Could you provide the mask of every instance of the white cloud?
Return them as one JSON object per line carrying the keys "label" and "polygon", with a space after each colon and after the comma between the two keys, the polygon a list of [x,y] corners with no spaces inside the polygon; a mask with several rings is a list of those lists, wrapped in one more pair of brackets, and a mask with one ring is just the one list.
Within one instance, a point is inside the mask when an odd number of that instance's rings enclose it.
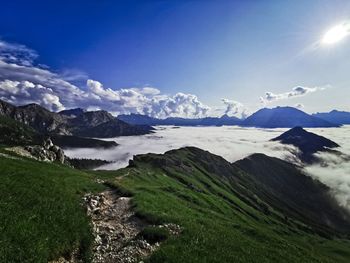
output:
{"label": "white cloud", "polygon": [[321,163],[305,167],[306,172],[313,177],[319,180],[330,187],[335,197],[343,207],[350,209],[350,126],[344,126],[340,128],[314,129],[306,129],[308,130],[330,139],[342,146],[336,150],[338,150],[343,154],[336,154],[324,152],[315,154],[321,159]]}
{"label": "white cloud", "polygon": [[226,110],[225,108],[224,114],[226,114],[230,116],[235,116],[241,118],[246,118],[249,114],[249,110],[241,103],[237,101],[226,99],[222,99],[223,104],[226,106]]}
{"label": "white cloud", "polygon": [[114,90],[116,89],[106,88],[99,82],[95,80],[87,79],[86,86],[81,88],[70,82],[85,79],[87,75],[77,70],[65,70],[60,74],[52,71],[45,67],[35,65],[34,60],[38,57],[36,52],[22,45],[8,43],[0,40],[0,82],[1,80],[0,92],[1,98],[17,105],[33,102],[37,103],[51,110],[60,110],[64,108],[70,108],[79,107],[93,109],[103,109],[111,112],[116,115],[119,114],[138,113],[160,118],[173,117],[186,117],[195,118],[205,116],[210,108],[201,102],[195,95],[191,94],[178,93],[172,96],[163,94],[157,88],[151,87],[133,88]]}
{"label": "white cloud", "polygon": [[18,44],[10,43],[0,40],[0,59],[9,63],[15,63],[21,65],[31,65],[34,60],[38,57],[38,55],[34,50],[30,49],[23,45]]}
{"label": "white cloud", "polygon": [[105,167],[107,169],[116,169],[124,167],[128,164],[128,160],[132,159],[133,155],[148,153],[163,153],[169,150],[176,149],[187,146],[194,146],[224,157],[228,161],[233,162],[254,153],[264,153],[268,155],[290,160],[295,160],[295,154],[297,151],[293,146],[283,145],[278,142],[270,142],[269,140],[280,135],[286,129],[264,129],[246,128],[230,126],[224,126],[222,127],[181,127],[178,129],[172,129],[172,127],[158,127],[155,134],[140,136],[133,136],[132,138],[120,137],[110,140],[115,140],[119,145],[114,149],[108,149],[104,150],[96,149],[70,149],[64,151],[68,156],[84,158],[99,158],[114,161],[116,162]]}
{"label": "white cloud", "polygon": [[314,87],[312,88],[299,86],[293,88],[292,91],[287,92],[283,93],[276,94],[271,92],[266,92],[264,97],[260,97],[260,101],[265,104],[271,102],[281,100],[291,99],[292,98],[304,96],[308,94],[313,93],[317,91],[323,90],[326,88],[324,87]]}
{"label": "white cloud", "polygon": [[24,104],[35,103],[40,104],[44,106],[48,109],[54,111],[64,110],[64,107],[60,101],[59,97],[54,94],[52,89],[45,87],[40,84],[35,84],[31,82],[27,81],[17,81],[5,80],[0,82],[0,99],[6,99],[8,102],[18,104]]}
{"label": "white cloud", "polygon": [[[159,127],[155,134],[140,136],[133,136],[132,138],[120,137],[110,140],[114,140],[120,145],[113,149],[108,149],[104,150],[96,149],[73,149],[65,150],[65,153],[72,157],[89,158],[100,158],[116,162],[102,168],[106,169],[117,169],[126,166],[133,155],[148,153],[163,153],[169,150],[176,149],[187,146],[195,146],[224,157],[228,161],[233,162],[254,153],[261,153],[298,163],[296,157],[298,150],[291,146],[281,144],[278,142],[270,142],[269,140],[278,136],[283,133],[287,129],[259,129],[253,128],[231,127],[181,127],[177,130],[170,127]],[[314,129],[307,129],[307,130],[326,137],[342,145],[339,151],[344,152],[343,156],[329,153],[323,153],[317,154],[321,159],[323,163],[304,167],[304,171],[309,175],[317,179],[331,188],[332,192],[341,205],[350,209],[350,126],[344,126],[340,128]]]}

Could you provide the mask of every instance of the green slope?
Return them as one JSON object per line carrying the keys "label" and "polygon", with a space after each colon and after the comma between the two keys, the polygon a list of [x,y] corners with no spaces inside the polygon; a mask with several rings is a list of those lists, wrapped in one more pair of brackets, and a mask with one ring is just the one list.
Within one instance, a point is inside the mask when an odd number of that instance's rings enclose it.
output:
{"label": "green slope", "polygon": [[56,259],[80,247],[83,258],[87,258],[89,253],[89,247],[92,241],[89,221],[81,204],[82,195],[86,192],[93,191],[102,191],[101,186],[93,182],[90,175],[67,167],[25,159],[16,159],[0,156],[0,262],[47,262],[52,259]]}
{"label": "green slope", "polygon": [[124,192],[131,192],[138,215],[154,223],[167,222],[180,224],[184,229],[179,237],[168,239],[147,261],[152,262],[327,262],[350,262],[350,241],[328,231],[328,239],[318,235],[315,229],[296,219],[288,218],[277,208],[253,192],[260,187],[254,184],[254,180],[249,179],[249,175],[234,165],[227,162],[222,158],[194,148],[185,148],[177,151],[171,151],[163,155],[148,154],[135,157],[130,167],[114,172],[94,172],[95,175],[107,178]]}

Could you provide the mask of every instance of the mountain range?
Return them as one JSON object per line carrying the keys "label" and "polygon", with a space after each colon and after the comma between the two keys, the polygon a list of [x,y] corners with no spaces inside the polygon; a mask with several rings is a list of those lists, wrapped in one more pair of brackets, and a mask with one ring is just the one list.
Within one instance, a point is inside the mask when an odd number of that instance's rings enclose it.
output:
{"label": "mountain range", "polygon": [[257,111],[245,119],[240,119],[236,117],[225,115],[218,117],[211,117],[192,119],[170,117],[165,119],[159,119],[140,114],[120,115],[117,118],[133,125],[149,125],[153,126],[158,125],[193,126],[211,126],[234,125],[249,127],[272,128],[292,128],[297,126],[306,127],[339,127],[340,125],[346,123],[333,122],[325,120],[316,116],[310,115],[302,111],[292,107],[277,107],[272,109],[264,108]]}
{"label": "mountain range", "polygon": [[29,126],[41,134],[60,135],[64,135],[101,138],[122,136],[131,135],[140,135],[150,133],[153,128],[145,125],[131,125],[113,117],[111,114],[105,111],[80,111],[79,114],[75,111],[76,115],[67,114],[67,111],[59,113],[51,112],[44,108],[36,104],[31,104],[17,107],[9,103],[0,100],[0,115],[9,117],[16,121]]}
{"label": "mountain range", "polygon": [[259,110],[253,114],[243,121],[242,126],[254,127],[269,128],[292,128],[297,126],[306,127],[338,127],[341,125],[332,123],[327,121],[308,114],[302,111],[292,107],[277,107],[272,109],[264,108]]}
{"label": "mountain range", "polygon": [[152,126],[163,125],[186,126],[212,126],[235,125],[249,127],[272,128],[292,128],[297,126],[304,127],[338,127],[344,124],[350,123],[350,113],[346,112],[333,111],[329,113],[319,113],[311,115],[292,107],[277,107],[272,109],[264,108],[257,111],[245,119],[240,119],[233,116],[224,115],[220,117],[191,118],[169,117],[165,119],[161,119],[139,114],[120,115],[116,118],[106,111],[101,110],[97,111],[87,111],[80,108],[65,110],[57,113],[51,112],[36,104],[31,104],[17,107],[6,102],[0,100],[0,115],[5,115],[30,126],[40,133],[45,133],[65,135],[72,135],[84,137],[90,137],[103,138],[130,135],[140,135],[152,132]]}
{"label": "mountain range", "polygon": [[322,119],[323,119],[332,123],[341,124],[350,124],[350,112],[334,110],[333,110],[329,112],[320,113],[316,113],[312,115],[316,117]]}
{"label": "mountain range", "polygon": [[130,114],[128,115],[119,115],[117,118],[130,124],[139,125],[149,125],[153,126],[160,125],[188,126],[212,126],[235,125],[240,125],[242,122],[242,120],[236,117],[232,116],[224,115],[220,117],[209,117],[193,119],[189,118],[169,117],[165,119],[159,119],[139,114]]}

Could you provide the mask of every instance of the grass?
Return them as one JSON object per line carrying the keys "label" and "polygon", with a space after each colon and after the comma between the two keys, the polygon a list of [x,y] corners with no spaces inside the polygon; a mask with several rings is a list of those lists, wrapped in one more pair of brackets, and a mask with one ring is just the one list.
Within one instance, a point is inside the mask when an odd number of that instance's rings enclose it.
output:
{"label": "grass", "polygon": [[303,224],[290,218],[286,221],[282,215],[267,204],[255,197],[261,206],[255,206],[237,193],[238,183],[225,180],[217,174],[226,171],[219,164],[220,172],[212,170],[209,164],[200,165],[189,158],[185,150],[174,155],[174,159],[159,158],[154,162],[154,158],[136,161],[134,166],[116,171],[95,171],[83,172],[62,165],[45,163],[23,158],[19,159],[0,157],[0,262],[46,262],[68,254],[79,247],[83,260],[88,263],[92,237],[89,221],[81,204],[81,199],[84,193],[102,191],[104,187],[94,182],[96,178],[107,180],[109,184],[118,188],[121,195],[133,196],[133,204],[137,214],[152,224],[169,223],[179,224],[183,230],[179,236],[173,237],[163,229],[148,226],[141,234],[151,242],[164,241],[159,249],[145,261],[154,263],[163,262],[332,262],[350,262],[350,241],[343,239],[326,239],[310,231],[306,232]]}
{"label": "grass", "polygon": [[46,262],[68,254],[75,249],[80,249],[81,255],[84,260],[88,262],[92,237],[89,221],[81,204],[81,199],[84,193],[89,192],[101,191],[103,187],[93,182],[91,175],[60,165],[45,163],[27,159],[13,159],[0,156],[0,262]]}
{"label": "grass", "polygon": [[178,157],[182,159],[182,163],[169,164],[164,160],[156,160],[157,164],[166,162],[165,169],[158,169],[156,165],[151,165],[150,160],[137,162],[133,167],[122,169],[115,172],[94,172],[94,175],[109,179],[115,186],[131,192],[137,214],[152,223],[176,223],[183,227],[183,232],[177,237],[170,236],[154,254],[146,260],[153,263],[164,262],[309,262],[350,262],[350,244],[349,240],[323,238],[309,231],[305,232],[302,223],[289,219],[287,223],[281,215],[270,207],[268,213],[264,213],[264,209],[257,209],[238,196],[231,185],[207,170],[199,167],[188,158],[184,152],[179,152]]}

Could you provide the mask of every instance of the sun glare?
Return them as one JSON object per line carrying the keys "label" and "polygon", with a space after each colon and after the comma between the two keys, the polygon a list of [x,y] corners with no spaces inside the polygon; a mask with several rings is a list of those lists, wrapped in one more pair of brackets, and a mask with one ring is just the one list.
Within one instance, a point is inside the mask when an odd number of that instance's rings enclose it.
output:
{"label": "sun glare", "polygon": [[349,26],[345,23],[335,26],[326,32],[322,39],[322,43],[327,45],[336,43],[340,41],[346,37],[350,32]]}

